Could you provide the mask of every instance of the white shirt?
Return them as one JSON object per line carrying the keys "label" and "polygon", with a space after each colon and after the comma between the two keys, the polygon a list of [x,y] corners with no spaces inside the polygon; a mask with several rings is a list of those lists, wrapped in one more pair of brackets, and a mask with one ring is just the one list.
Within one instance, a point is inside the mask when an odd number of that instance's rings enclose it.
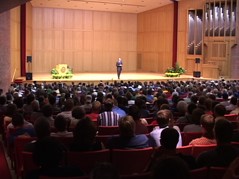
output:
{"label": "white shirt", "polygon": [[[160,140],[161,138],[161,132],[166,128],[168,128],[168,126],[164,128],[159,128],[158,126],[156,127],[155,127],[153,131],[150,134],[150,139],[149,141],[151,146],[153,147],[157,146],[157,147],[161,146]],[[177,147],[181,147],[182,145],[182,139],[180,131],[178,127],[177,126],[173,126],[173,128],[177,130],[179,134],[179,140],[177,144]]]}

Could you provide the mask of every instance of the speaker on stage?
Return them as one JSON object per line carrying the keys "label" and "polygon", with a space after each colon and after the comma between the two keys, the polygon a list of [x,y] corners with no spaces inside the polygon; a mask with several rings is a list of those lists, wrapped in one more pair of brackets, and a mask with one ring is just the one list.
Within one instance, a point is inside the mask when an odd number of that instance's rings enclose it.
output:
{"label": "speaker on stage", "polygon": [[27,63],[32,63],[32,56],[27,56]]}
{"label": "speaker on stage", "polygon": [[26,80],[32,80],[32,73],[28,72],[27,74],[26,72]]}
{"label": "speaker on stage", "polygon": [[195,58],[195,63],[198,63],[196,64],[200,63],[200,58]]}
{"label": "speaker on stage", "polygon": [[200,78],[201,76],[201,72],[199,71],[194,71],[193,73],[193,77],[195,77]]}

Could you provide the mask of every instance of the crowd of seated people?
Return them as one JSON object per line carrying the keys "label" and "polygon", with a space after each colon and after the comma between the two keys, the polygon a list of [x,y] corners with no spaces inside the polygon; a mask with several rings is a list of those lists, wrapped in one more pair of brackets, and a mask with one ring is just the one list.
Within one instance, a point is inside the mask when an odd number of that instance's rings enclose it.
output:
{"label": "crowd of seated people", "polygon": [[[101,150],[107,148],[134,148],[159,147],[162,145],[160,140],[162,133],[165,129],[171,128],[176,130],[178,134],[177,147],[183,146],[181,132],[202,132],[202,137],[191,142],[190,145],[204,144],[217,144],[217,150],[221,149],[221,143],[224,146],[230,142],[224,143],[218,139],[219,134],[214,135],[213,131],[216,127],[217,121],[226,120],[225,115],[230,113],[234,114],[238,112],[239,81],[231,80],[233,81],[220,80],[216,81],[200,80],[192,80],[188,81],[146,82],[122,82],[107,83],[100,82],[98,85],[81,83],[75,84],[76,83],[69,84],[58,82],[49,84],[45,83],[19,84],[12,84],[7,93],[0,96],[0,112],[3,117],[2,124],[7,132],[9,128],[16,128],[11,118],[15,115],[21,113],[23,120],[20,127],[27,130],[33,129],[37,137],[42,138],[50,136],[67,136],[73,138],[73,142],[68,149],[75,151],[88,151]],[[98,126],[119,126],[119,135],[110,137],[108,147],[96,139]],[[48,122],[46,135],[41,136],[38,123]],[[208,165],[201,156],[197,161],[200,166]],[[232,156],[226,166],[237,156],[236,150]],[[151,124],[147,122],[147,118],[152,118],[155,120]],[[151,132],[147,127],[150,125],[155,125]],[[232,133],[230,137],[235,136],[239,136]],[[234,137],[235,142],[239,140]]]}

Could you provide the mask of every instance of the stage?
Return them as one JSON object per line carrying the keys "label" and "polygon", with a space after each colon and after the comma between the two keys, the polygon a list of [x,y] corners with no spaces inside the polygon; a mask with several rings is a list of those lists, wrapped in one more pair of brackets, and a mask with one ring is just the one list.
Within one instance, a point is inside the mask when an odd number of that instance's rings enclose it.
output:
{"label": "stage", "polygon": [[78,73],[74,74],[72,78],[68,79],[53,79],[51,75],[52,74],[44,73],[46,74],[40,73],[42,74],[33,73],[32,78],[32,80],[28,80],[26,81],[25,77],[21,77],[24,82],[36,81],[37,82],[45,82],[49,83],[56,82],[63,82],[67,83],[74,82],[95,83],[93,84],[101,82],[100,81],[104,82],[125,81],[142,81],[140,82],[149,81],[154,81],[152,82],[161,81],[173,80],[184,81],[194,79],[198,80],[202,80],[206,78],[195,78],[191,75],[182,75],[179,77],[165,77],[164,74],[154,73],[144,73],[140,72],[128,73],[124,72],[126,73],[122,73],[120,78],[118,81],[117,74],[115,73]]}

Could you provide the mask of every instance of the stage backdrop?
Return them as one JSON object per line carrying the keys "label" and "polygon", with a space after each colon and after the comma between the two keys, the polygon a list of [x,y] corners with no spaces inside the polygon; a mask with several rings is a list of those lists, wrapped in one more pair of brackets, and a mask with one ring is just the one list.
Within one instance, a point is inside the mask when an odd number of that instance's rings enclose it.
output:
{"label": "stage backdrop", "polygon": [[36,8],[32,7],[32,45],[33,73],[47,73],[58,64],[63,63],[67,64],[73,68],[74,73],[81,72],[113,72],[116,70],[115,65],[116,61],[120,56],[123,60],[124,64],[124,70],[129,72],[136,71],[137,41],[137,15],[135,14],[104,12],[80,10],[57,9],[51,8]]}

